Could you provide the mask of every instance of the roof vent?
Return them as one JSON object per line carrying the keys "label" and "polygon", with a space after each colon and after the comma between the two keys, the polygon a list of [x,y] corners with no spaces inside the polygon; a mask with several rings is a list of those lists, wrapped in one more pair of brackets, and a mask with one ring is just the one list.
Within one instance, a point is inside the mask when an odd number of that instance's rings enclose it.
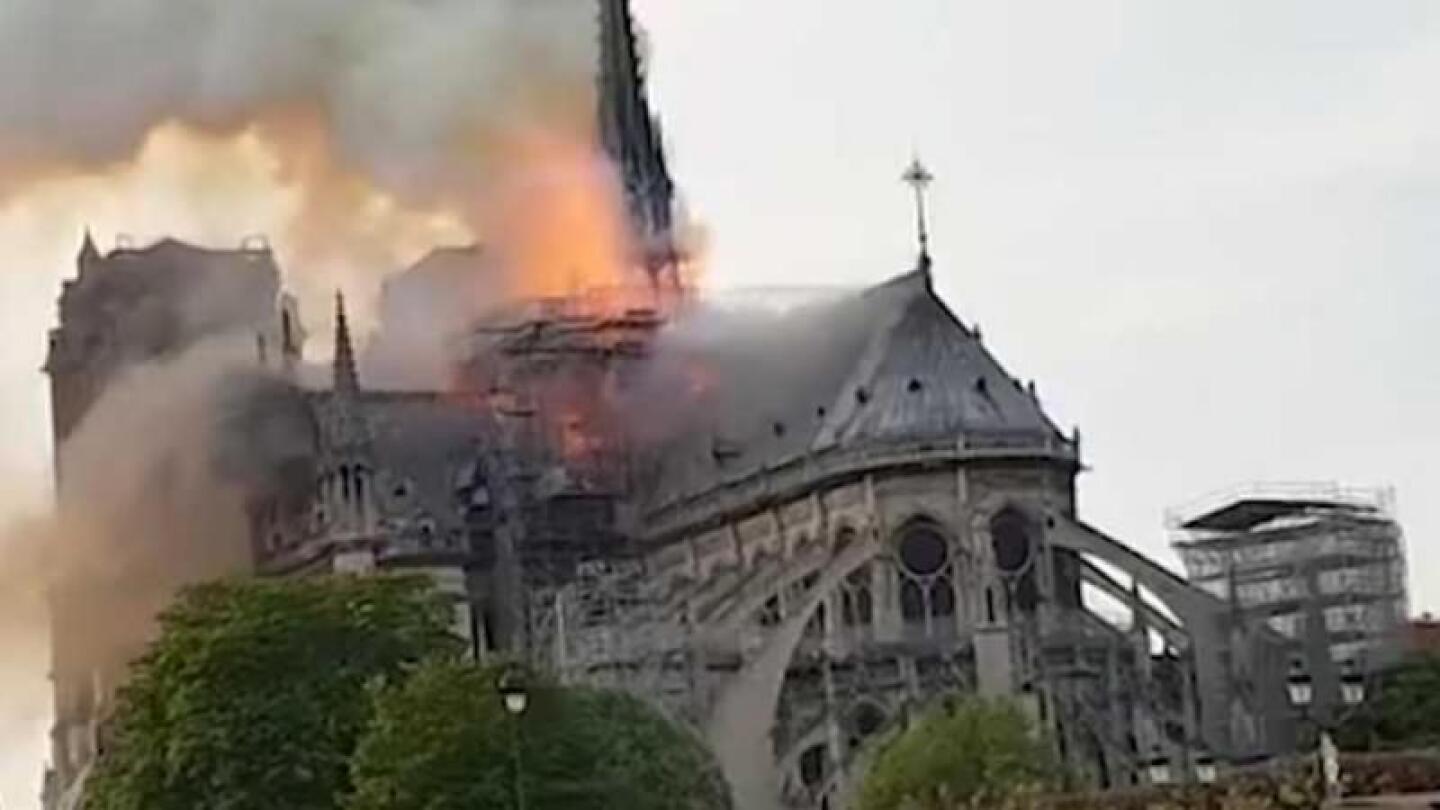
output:
{"label": "roof vent", "polygon": [[979,394],[989,396],[989,387],[987,379],[984,377],[980,377],[976,379],[974,386],[975,389]]}
{"label": "roof vent", "polygon": [[774,435],[778,438],[782,438],[787,434],[787,429],[784,422],[777,421],[773,423],[772,428]]}
{"label": "roof vent", "polygon": [[821,406],[817,408],[816,413],[817,419],[824,421],[828,416],[828,412],[827,407]]}
{"label": "roof vent", "polygon": [[856,389],[855,397],[858,404],[862,406],[867,405],[870,401],[871,395],[868,389],[864,387]]}
{"label": "roof vent", "polygon": [[907,387],[907,391],[913,394],[920,393],[924,388],[923,382],[917,378],[913,378],[909,380]]}

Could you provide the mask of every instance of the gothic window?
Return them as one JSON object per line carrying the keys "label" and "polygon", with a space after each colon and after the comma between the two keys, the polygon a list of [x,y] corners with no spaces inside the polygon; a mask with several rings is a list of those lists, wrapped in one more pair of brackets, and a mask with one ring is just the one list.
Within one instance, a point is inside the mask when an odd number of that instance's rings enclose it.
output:
{"label": "gothic window", "polygon": [[827,762],[827,753],[823,744],[816,744],[805,751],[801,756],[799,762],[799,774],[802,784],[813,790],[819,788],[826,778]]}
{"label": "gothic window", "polygon": [[1024,514],[1012,507],[1007,507],[993,518],[989,526],[996,565],[1002,575],[1010,581],[1010,593],[1015,604],[1022,610],[1028,612],[1033,610],[1039,602],[1039,595],[1034,568],[1035,536],[1032,524]]}
{"label": "gothic window", "polygon": [[905,578],[902,583],[900,595],[900,605],[903,618],[908,622],[923,622],[926,615],[924,592],[919,583],[912,579]]}
{"label": "gothic window", "polygon": [[1032,551],[1032,545],[1030,523],[1023,514],[1012,508],[1006,508],[992,519],[990,529],[993,550],[997,566],[1002,573],[1013,576],[1020,573],[1030,562]]}
{"label": "gothic window", "polygon": [[842,622],[848,627],[866,626],[872,623],[874,608],[871,586],[871,568],[865,566],[849,575],[842,586],[841,599]]}
{"label": "gothic window", "polygon": [[953,587],[949,578],[941,578],[932,584],[930,591],[930,607],[931,615],[938,617],[949,617],[954,616],[956,607],[956,600]]}
{"label": "gothic window", "polygon": [[935,628],[934,619],[954,617],[956,609],[952,570],[952,552],[948,540],[935,525],[925,522],[916,522],[904,531],[897,547],[900,607],[902,618],[908,623],[923,625],[929,630]]}

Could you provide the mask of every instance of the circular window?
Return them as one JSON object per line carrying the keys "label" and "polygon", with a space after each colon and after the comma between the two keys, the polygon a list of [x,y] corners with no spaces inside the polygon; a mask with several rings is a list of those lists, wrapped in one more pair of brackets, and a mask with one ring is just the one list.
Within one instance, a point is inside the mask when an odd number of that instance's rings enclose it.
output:
{"label": "circular window", "polygon": [[907,531],[900,544],[899,551],[901,562],[909,573],[916,576],[928,576],[939,572],[948,561],[948,545],[944,537],[933,529],[926,527],[918,527]]}
{"label": "circular window", "polygon": [[883,711],[872,703],[862,702],[856,706],[852,716],[852,730],[856,737],[863,739],[871,736],[880,731],[885,722],[885,716]]}

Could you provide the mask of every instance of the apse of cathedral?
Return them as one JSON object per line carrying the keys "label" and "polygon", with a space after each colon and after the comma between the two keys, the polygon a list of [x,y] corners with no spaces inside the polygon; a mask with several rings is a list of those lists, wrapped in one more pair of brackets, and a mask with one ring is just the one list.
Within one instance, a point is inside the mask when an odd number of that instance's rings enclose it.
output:
{"label": "apse of cathedral", "polygon": [[[255,572],[262,576],[424,571],[455,601],[455,625],[476,657],[523,656],[567,681],[631,690],[695,727],[715,748],[741,808],[845,808],[866,741],[948,694],[1014,695],[1051,736],[1064,763],[1096,788],[1134,784],[1150,761],[1247,760],[1286,748],[1295,730],[1269,707],[1283,706],[1283,646],[1269,629],[1242,624],[1223,603],[1085,522],[1076,505],[1076,478],[1085,469],[1079,432],[1063,433],[1046,414],[1032,385],[1022,384],[936,293],[924,228],[918,259],[886,282],[854,294],[763,317],[727,317],[684,289],[676,196],[626,0],[601,0],[598,136],[623,186],[644,294],[597,302],[578,297],[512,302],[487,313],[447,308],[491,261],[482,247],[439,250],[385,287],[380,340],[357,346],[343,298],[336,300],[333,358],[319,381],[300,367],[306,335],[266,245],[214,252],[174,242],[102,254],[87,240],[63,297],[49,360],[58,445],[121,368],[227,330],[254,334],[257,364],[279,382],[264,389],[271,404],[237,429],[284,437],[289,453],[249,483],[247,506]],[[61,784],[78,780],[96,747],[94,702],[60,697],[86,690],[83,665],[59,667],[55,763]],[[446,347],[441,366],[368,382],[365,369],[405,363],[418,344]],[[212,277],[225,286],[202,320],[175,317]],[[57,620],[57,657],[66,658],[63,613]]]}

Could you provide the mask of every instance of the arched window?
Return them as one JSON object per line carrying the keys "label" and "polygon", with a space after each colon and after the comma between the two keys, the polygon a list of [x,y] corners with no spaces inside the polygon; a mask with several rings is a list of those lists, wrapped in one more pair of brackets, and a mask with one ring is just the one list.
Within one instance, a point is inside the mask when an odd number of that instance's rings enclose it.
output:
{"label": "arched window", "polygon": [[1033,524],[1023,513],[1012,507],[1006,507],[993,518],[990,524],[991,541],[997,569],[1009,581],[1009,593],[1015,605],[1025,612],[1033,611],[1039,601],[1039,596],[1034,567],[1034,560],[1036,552],[1036,534]]}
{"label": "arched window", "polygon": [[993,518],[990,525],[991,541],[997,567],[1002,573],[1009,575],[1017,575],[1030,563],[1032,552],[1032,533],[1029,520],[1015,508],[1007,507]]}
{"label": "arched window", "polygon": [[952,570],[953,555],[950,542],[935,524],[918,520],[902,531],[896,551],[899,577],[899,605],[903,619],[908,623],[924,625],[929,633],[940,627],[932,619],[954,617],[956,609]]}
{"label": "arched window", "polygon": [[954,589],[951,582],[948,578],[941,578],[931,585],[929,597],[931,615],[938,617],[949,617],[954,616],[956,608],[956,599]]}
{"label": "arched window", "polygon": [[813,790],[819,788],[823,783],[826,777],[827,765],[827,753],[824,744],[816,744],[805,751],[801,756],[799,762],[799,774],[802,784]]}
{"label": "arched window", "polygon": [[926,602],[923,589],[914,579],[904,578],[901,585],[900,598],[900,605],[903,618],[908,622],[923,622],[926,616]]}

